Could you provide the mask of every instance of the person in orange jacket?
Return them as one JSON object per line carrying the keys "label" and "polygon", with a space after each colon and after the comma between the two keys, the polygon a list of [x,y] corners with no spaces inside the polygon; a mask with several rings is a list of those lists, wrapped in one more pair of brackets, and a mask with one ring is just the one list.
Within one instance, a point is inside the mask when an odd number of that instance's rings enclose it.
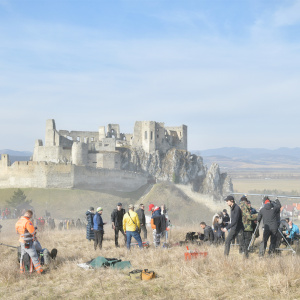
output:
{"label": "person in orange jacket", "polygon": [[20,273],[24,273],[25,271],[23,263],[23,257],[25,253],[28,253],[33,263],[33,265],[37,273],[41,274],[44,271],[41,267],[39,259],[33,242],[34,242],[35,228],[32,223],[30,219],[32,218],[33,214],[32,210],[27,210],[24,215],[17,222],[15,226],[16,230],[16,231],[20,236],[19,240],[21,248],[20,269]]}

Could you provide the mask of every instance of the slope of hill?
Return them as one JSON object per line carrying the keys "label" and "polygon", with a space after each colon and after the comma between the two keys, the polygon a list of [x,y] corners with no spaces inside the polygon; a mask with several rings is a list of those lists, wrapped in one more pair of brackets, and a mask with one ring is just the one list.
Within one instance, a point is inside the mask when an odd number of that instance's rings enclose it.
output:
{"label": "slope of hill", "polygon": [[[151,203],[159,206],[165,204],[168,209],[169,218],[174,225],[193,224],[198,224],[202,221],[211,222],[211,218],[213,214],[212,210],[203,203],[197,202],[188,196],[182,190],[172,183],[160,183],[154,185],[152,189],[148,189],[148,186],[145,186],[139,190],[133,193],[118,193],[110,191],[103,192],[87,190],[47,189],[22,189],[27,197],[32,200],[31,205],[35,208],[37,216],[45,216],[45,210],[51,213],[52,217],[59,219],[63,219],[67,218],[74,219],[85,219],[85,213],[92,205],[95,209],[99,206],[104,207],[103,215],[104,221],[110,223],[110,215],[112,211],[116,206],[118,202],[121,202],[126,210],[130,203],[136,204],[136,209],[141,202],[145,203],[146,209],[145,214],[151,216],[147,206]],[[0,209],[6,207],[6,201],[12,196],[15,189],[0,189]]]}

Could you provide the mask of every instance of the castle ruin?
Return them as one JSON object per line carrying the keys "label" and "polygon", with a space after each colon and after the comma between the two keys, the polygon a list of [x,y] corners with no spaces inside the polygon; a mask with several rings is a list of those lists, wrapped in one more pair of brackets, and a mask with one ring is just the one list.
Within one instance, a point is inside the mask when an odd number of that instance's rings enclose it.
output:
{"label": "castle ruin", "polygon": [[54,119],[46,120],[45,146],[41,140],[36,141],[32,160],[38,162],[69,163],[79,166],[83,166],[95,168],[99,168],[121,170],[121,154],[120,150],[123,148],[132,149],[140,149],[147,153],[153,153],[157,150],[164,153],[173,148],[187,151],[187,126],[183,125],[176,127],[165,127],[164,123],[160,123],[152,121],[136,121],[133,134],[125,134],[120,132],[120,126],[117,124],[109,124],[106,128],[103,126],[99,127],[98,131],[77,131],[57,130]]}

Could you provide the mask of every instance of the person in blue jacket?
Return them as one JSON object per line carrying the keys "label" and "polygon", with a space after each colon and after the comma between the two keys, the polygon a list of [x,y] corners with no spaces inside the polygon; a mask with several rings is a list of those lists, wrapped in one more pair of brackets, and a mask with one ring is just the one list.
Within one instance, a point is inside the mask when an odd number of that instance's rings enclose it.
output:
{"label": "person in blue jacket", "polygon": [[299,227],[293,223],[293,222],[289,220],[289,218],[286,219],[286,220],[288,223],[289,227],[287,231],[285,232],[287,236],[287,240],[290,244],[295,238],[295,235],[299,235]]}
{"label": "person in blue jacket", "polygon": [[98,207],[96,211],[96,213],[93,219],[94,228],[93,226],[93,228],[95,240],[94,241],[94,249],[96,250],[98,245],[99,245],[99,249],[102,249],[102,243],[103,239],[104,231],[103,227],[106,223],[103,222],[102,217],[103,209],[102,207]]}

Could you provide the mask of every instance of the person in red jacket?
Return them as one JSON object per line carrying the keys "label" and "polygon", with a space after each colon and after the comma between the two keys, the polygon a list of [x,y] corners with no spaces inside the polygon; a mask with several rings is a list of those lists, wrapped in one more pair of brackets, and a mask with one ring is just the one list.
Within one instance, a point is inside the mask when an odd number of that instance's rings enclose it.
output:
{"label": "person in red jacket", "polygon": [[28,253],[33,263],[33,265],[37,273],[41,274],[44,271],[41,267],[39,259],[33,242],[34,242],[35,228],[32,223],[30,219],[32,218],[33,214],[32,210],[27,210],[24,215],[17,222],[15,226],[16,230],[16,231],[20,236],[19,240],[21,248],[20,269],[20,273],[24,273],[25,271],[23,263],[23,257],[25,253]]}

